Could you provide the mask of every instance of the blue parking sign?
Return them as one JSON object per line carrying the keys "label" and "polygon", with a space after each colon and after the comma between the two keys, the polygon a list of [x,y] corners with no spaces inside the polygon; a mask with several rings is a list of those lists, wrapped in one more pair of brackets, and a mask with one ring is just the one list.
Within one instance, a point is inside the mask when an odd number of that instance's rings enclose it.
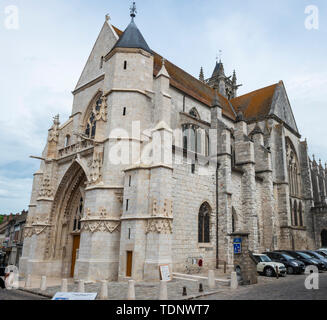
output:
{"label": "blue parking sign", "polygon": [[242,251],[242,247],[241,243],[234,243],[234,254],[240,254]]}

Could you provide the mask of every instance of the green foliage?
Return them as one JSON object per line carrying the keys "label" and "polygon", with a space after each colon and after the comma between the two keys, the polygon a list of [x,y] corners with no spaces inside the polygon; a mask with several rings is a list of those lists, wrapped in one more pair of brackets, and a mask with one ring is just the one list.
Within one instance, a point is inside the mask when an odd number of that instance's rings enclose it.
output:
{"label": "green foliage", "polygon": [[0,225],[3,221],[4,216],[2,215],[0,215]]}

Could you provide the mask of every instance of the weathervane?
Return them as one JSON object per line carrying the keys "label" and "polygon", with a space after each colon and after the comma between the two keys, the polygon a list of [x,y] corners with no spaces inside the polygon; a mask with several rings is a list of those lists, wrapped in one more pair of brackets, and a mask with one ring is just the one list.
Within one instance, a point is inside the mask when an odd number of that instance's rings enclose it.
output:
{"label": "weathervane", "polygon": [[136,6],[135,2],[133,2],[133,4],[130,8],[130,15],[132,18],[136,18],[135,17],[137,13]]}
{"label": "weathervane", "polygon": [[219,50],[219,53],[216,57],[217,62],[218,62],[218,58],[220,63],[221,62],[222,56],[222,50]]}

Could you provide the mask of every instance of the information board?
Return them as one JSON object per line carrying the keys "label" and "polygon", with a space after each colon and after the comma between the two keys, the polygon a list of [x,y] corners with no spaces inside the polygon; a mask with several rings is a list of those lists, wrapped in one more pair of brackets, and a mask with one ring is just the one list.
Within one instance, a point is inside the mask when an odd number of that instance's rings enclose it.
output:
{"label": "information board", "polygon": [[77,300],[95,300],[97,296],[97,293],[76,293],[78,292],[64,293],[59,292],[55,294],[55,296],[51,299],[54,300],[64,300],[68,301]]}
{"label": "information board", "polygon": [[170,272],[169,265],[163,265],[159,267],[160,269],[161,280],[168,281],[172,281],[171,273]]}

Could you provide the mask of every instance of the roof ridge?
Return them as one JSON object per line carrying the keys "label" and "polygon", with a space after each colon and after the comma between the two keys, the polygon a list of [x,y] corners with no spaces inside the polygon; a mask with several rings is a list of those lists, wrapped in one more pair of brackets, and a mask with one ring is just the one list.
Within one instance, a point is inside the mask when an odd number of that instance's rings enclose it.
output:
{"label": "roof ridge", "polygon": [[241,98],[246,96],[257,92],[262,90],[270,88],[274,86],[276,86],[280,84],[280,82],[270,85],[257,89],[253,91],[251,91],[240,96],[236,97],[232,99],[231,100],[231,101],[235,100],[239,98]]}

